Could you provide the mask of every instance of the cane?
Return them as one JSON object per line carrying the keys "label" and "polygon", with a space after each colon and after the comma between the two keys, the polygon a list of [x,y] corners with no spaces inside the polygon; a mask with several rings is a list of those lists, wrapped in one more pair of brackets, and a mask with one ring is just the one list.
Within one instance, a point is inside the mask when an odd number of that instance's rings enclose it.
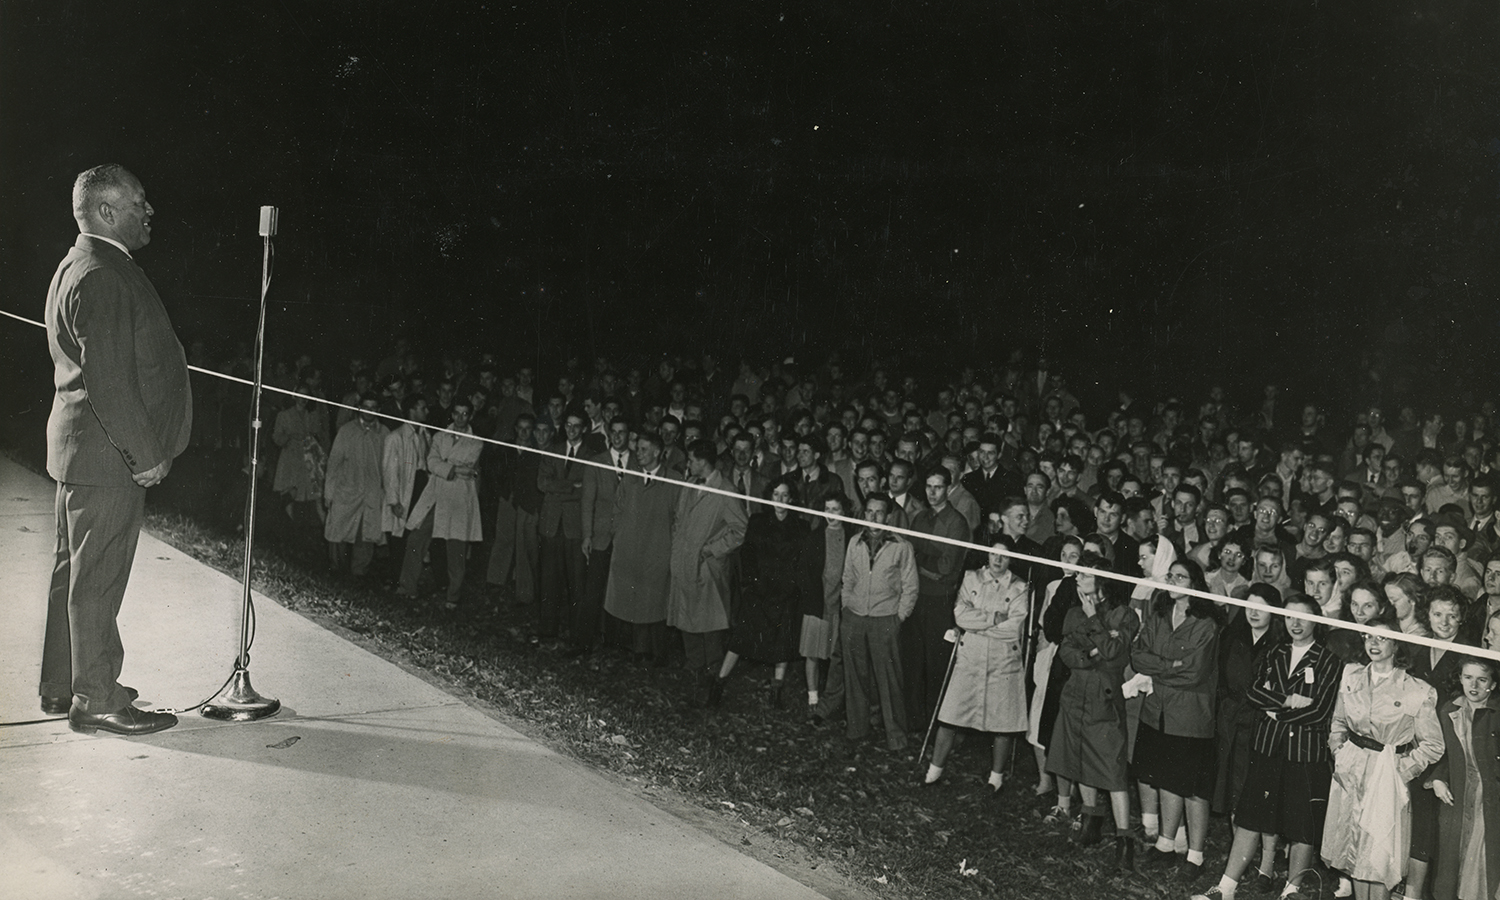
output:
{"label": "cane", "polygon": [[920,768],[925,757],[925,749],[932,735],[942,703],[946,693],[956,661],[956,653],[962,638],[962,629],[955,627],[948,630],[944,635],[944,639],[953,644],[953,648],[938,699],[933,711],[931,719],[922,745],[919,751],[917,761]]}
{"label": "cane", "polygon": [[[1032,674],[1034,661],[1029,658],[1034,646],[1033,634],[1041,628],[1040,619],[1043,611],[1040,606],[1046,603],[1045,589],[1039,594],[1033,593],[1028,599],[1028,617],[1023,626],[1021,655],[1023,686],[1027,678]],[[1024,732],[1021,741],[1012,741],[1008,767],[1007,778],[1013,778],[1016,761],[1017,746],[1026,741]],[[1035,683],[1033,682],[1033,696],[1027,698],[1029,702],[1042,702],[1034,696]],[[1036,603],[1039,599],[1041,604]]]}

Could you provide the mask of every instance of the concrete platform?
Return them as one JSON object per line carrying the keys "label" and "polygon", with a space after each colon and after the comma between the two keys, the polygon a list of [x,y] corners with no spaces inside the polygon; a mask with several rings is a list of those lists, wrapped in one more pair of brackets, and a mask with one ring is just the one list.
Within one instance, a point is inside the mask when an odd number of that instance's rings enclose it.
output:
{"label": "concrete platform", "polygon": [[[816,898],[822,895],[726,845],[399,668],[257,594],[258,631],[250,668],[256,689],[286,705],[277,717],[246,724],[216,723],[191,712],[171,731],[134,739],[73,734],[63,720],[0,729],[0,896],[18,898],[488,898]],[[122,681],[143,691],[141,705],[186,707],[213,693],[229,672],[237,649],[241,588],[236,581],[143,534],[120,622],[127,654]],[[52,483],[0,458],[0,611],[0,722],[37,719],[36,686],[53,540]]]}

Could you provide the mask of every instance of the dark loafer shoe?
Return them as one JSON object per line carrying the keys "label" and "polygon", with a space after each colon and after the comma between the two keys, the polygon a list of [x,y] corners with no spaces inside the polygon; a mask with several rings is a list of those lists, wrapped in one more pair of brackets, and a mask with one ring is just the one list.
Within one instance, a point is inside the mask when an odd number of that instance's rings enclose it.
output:
{"label": "dark loafer shoe", "polygon": [[[57,697],[41,696],[40,701],[40,708],[44,714],[61,716],[69,713],[72,701],[71,695],[64,697]],[[132,704],[139,698],[139,691],[126,685],[121,687],[127,694]]]}
{"label": "dark loafer shoe", "polygon": [[91,734],[101,730],[127,736],[143,735],[166,730],[176,725],[178,721],[174,715],[167,713],[157,713],[128,706],[113,712],[101,714],[92,714],[73,709],[69,713],[70,729],[78,733]]}

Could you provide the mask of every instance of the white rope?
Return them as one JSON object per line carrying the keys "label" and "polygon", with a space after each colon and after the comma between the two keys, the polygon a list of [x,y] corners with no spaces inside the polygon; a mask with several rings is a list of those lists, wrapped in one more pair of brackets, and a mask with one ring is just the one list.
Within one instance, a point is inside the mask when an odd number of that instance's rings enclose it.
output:
{"label": "white rope", "polygon": [[[1009,558],[1077,573],[1091,573],[1098,577],[1187,595],[1247,609],[1256,609],[1284,617],[1301,619],[1337,628],[1394,639],[1422,646],[1500,661],[1500,650],[1488,649],[1336,619],[1322,615],[1290,610],[1185,587],[1001,549],[994,549],[972,542],[891,526],[882,526],[885,531],[913,540],[935,542],[983,553],[998,553]],[[438,431],[518,451],[618,472],[613,463],[596,461],[449,429],[439,429],[397,416],[264,384],[263,389],[294,398],[300,397],[310,401],[432,431]],[[686,481],[679,481],[684,487],[801,514],[810,513],[861,527],[869,524],[863,519],[811,510],[798,506]],[[253,387],[253,381],[189,364],[190,371]],[[40,327],[45,325],[0,309],[0,314]]]}

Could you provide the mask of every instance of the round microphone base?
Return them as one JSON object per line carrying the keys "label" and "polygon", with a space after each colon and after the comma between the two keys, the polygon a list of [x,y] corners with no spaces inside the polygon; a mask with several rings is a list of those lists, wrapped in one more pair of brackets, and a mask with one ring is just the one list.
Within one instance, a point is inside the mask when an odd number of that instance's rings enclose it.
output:
{"label": "round microphone base", "polygon": [[206,718],[233,721],[251,721],[273,716],[282,708],[279,700],[264,697],[256,692],[251,685],[248,671],[237,667],[228,685],[201,708],[201,715]]}

